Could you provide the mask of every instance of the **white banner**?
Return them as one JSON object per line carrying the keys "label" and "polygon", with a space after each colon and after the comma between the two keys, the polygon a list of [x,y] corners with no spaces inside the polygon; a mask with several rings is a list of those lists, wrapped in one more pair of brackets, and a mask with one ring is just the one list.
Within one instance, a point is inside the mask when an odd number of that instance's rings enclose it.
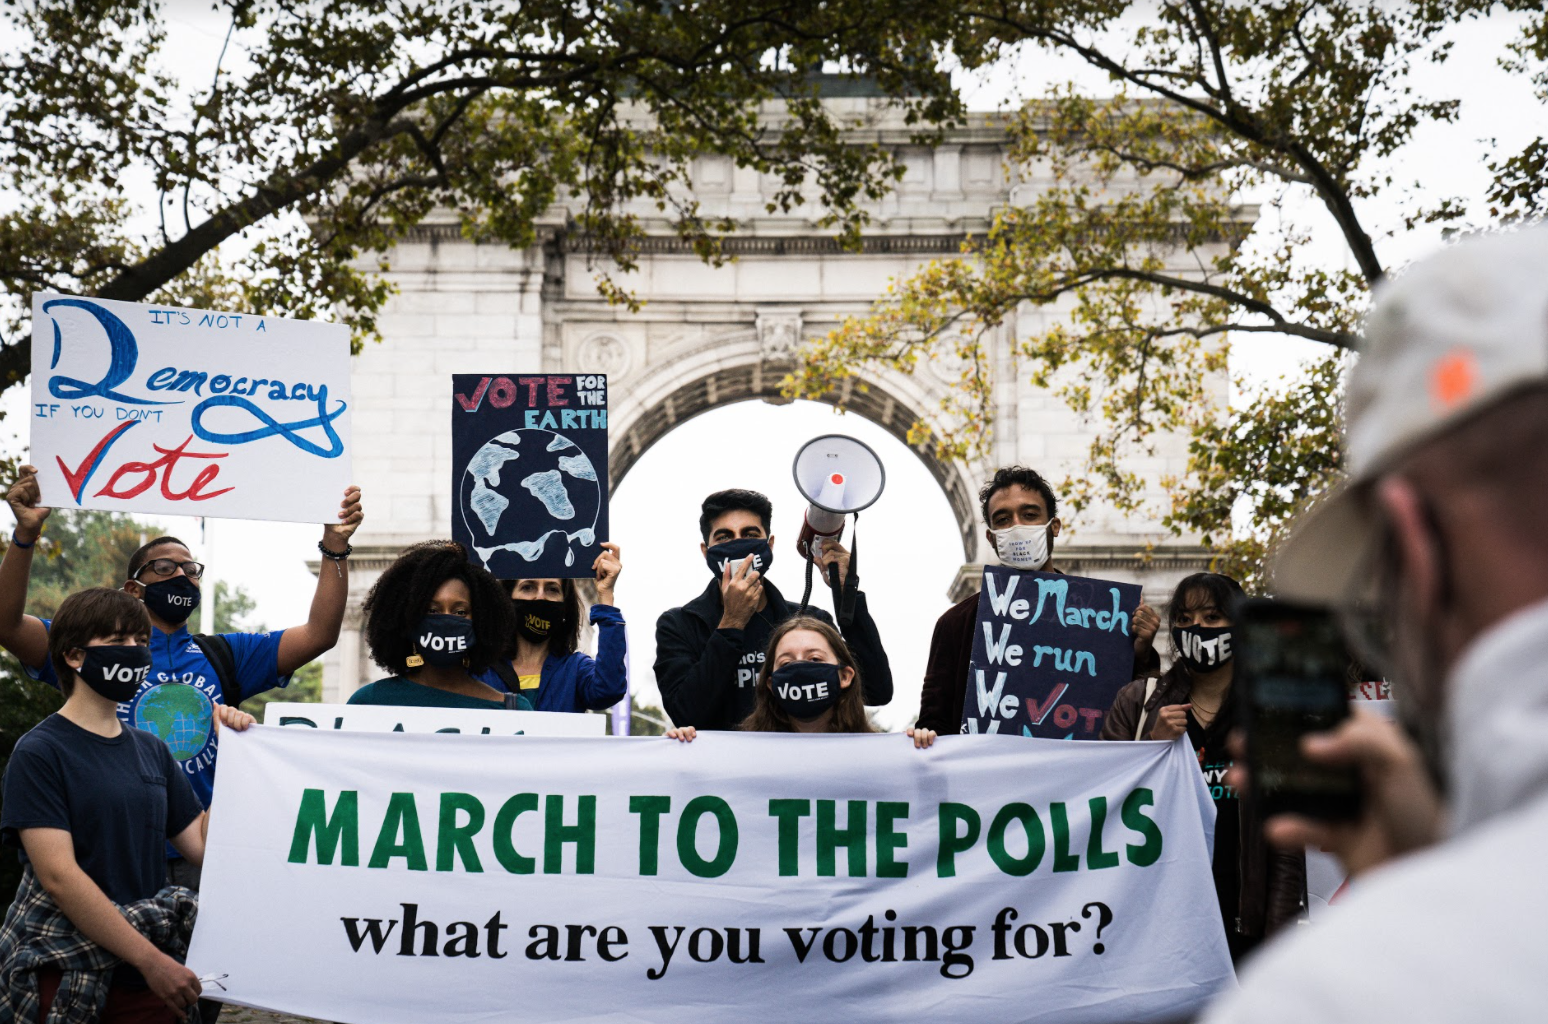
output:
{"label": "white banner", "polygon": [[225,975],[223,1000],[350,1024],[523,1021],[694,1022],[1149,1021],[1187,1017],[1233,978],[1210,872],[1208,836],[1214,813],[1187,743],[1073,743],[996,736],[946,737],[922,752],[901,736],[707,734],[688,746],[661,738],[563,739],[370,734],[258,726],[224,738],[197,924],[188,961],[195,973]]}
{"label": "white banner", "polygon": [[33,296],[31,460],[38,467],[43,506],[322,523],[333,522],[350,479],[349,336],[343,325],[43,293]]}
{"label": "white banner", "polygon": [[264,705],[264,724],[279,726],[349,731],[427,733],[458,733],[480,735],[593,737],[606,735],[607,715],[527,711],[515,711],[312,703],[275,701]]}

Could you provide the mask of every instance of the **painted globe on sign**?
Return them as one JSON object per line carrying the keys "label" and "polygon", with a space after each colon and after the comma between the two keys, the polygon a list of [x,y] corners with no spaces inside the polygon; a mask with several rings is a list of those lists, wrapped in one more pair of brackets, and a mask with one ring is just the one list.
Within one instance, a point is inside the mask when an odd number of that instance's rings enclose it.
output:
{"label": "painted globe on sign", "polygon": [[135,707],[132,724],[136,727],[154,733],[167,745],[177,761],[186,761],[202,750],[208,740],[212,726],[213,704],[205,694],[194,686],[178,683],[163,683],[149,689]]}
{"label": "painted globe on sign", "polygon": [[532,577],[532,562],[563,547],[566,567],[575,565],[575,548],[591,548],[596,542],[596,526],[602,510],[602,489],[593,463],[584,452],[565,436],[546,429],[526,428],[503,432],[482,445],[465,468],[459,480],[459,509],[477,556],[497,578]]}

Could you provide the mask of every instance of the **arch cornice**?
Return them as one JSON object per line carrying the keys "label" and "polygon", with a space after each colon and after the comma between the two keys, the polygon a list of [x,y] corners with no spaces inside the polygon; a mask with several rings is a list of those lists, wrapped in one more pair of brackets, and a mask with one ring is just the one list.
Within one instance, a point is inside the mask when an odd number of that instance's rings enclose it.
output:
{"label": "arch cornice", "polygon": [[[694,417],[737,402],[758,399],[778,404],[787,402],[779,387],[791,364],[766,359],[756,329],[733,331],[651,366],[613,386],[614,407],[610,415],[609,473],[615,489],[644,452],[678,425]],[[940,398],[927,393],[913,377],[869,374],[852,378],[825,402],[871,420],[907,445],[908,430],[917,419],[929,422]],[[958,523],[965,559],[971,561],[977,553],[975,487],[964,464],[939,458],[927,445],[908,445],[944,490]]]}

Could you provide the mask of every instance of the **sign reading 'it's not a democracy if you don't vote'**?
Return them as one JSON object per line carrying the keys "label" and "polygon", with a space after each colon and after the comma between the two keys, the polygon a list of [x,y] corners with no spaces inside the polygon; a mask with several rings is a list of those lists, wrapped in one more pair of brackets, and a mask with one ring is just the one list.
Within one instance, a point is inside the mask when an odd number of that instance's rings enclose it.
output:
{"label": "sign reading 'it's not a democracy if you don't vote'", "polygon": [[44,506],[323,523],[334,521],[343,493],[350,483],[349,340],[347,327],[336,324],[44,293],[33,297],[31,447]]}
{"label": "sign reading 'it's not a democracy if you don't vote'", "polygon": [[259,726],[224,737],[189,968],[223,977],[224,1000],[348,1024],[464,1024],[527,1019],[654,1024],[876,1022],[1183,1020],[1232,980],[1209,864],[1214,811],[1187,742],[1076,744],[1004,736],[944,737],[922,752],[903,736],[705,734],[689,745],[661,738],[561,738],[363,732]]}

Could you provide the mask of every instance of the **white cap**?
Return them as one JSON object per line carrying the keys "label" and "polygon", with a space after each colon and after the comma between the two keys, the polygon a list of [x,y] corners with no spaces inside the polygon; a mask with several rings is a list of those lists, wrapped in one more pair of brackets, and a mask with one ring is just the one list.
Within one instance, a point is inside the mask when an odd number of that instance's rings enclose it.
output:
{"label": "white cap", "polygon": [[1347,482],[1332,491],[1299,521],[1272,561],[1273,590],[1284,598],[1330,603],[1354,594],[1379,532],[1366,486],[1423,443],[1522,388],[1548,381],[1548,225],[1468,239],[1418,263],[1377,289],[1357,361],[1349,376],[1345,404]]}

